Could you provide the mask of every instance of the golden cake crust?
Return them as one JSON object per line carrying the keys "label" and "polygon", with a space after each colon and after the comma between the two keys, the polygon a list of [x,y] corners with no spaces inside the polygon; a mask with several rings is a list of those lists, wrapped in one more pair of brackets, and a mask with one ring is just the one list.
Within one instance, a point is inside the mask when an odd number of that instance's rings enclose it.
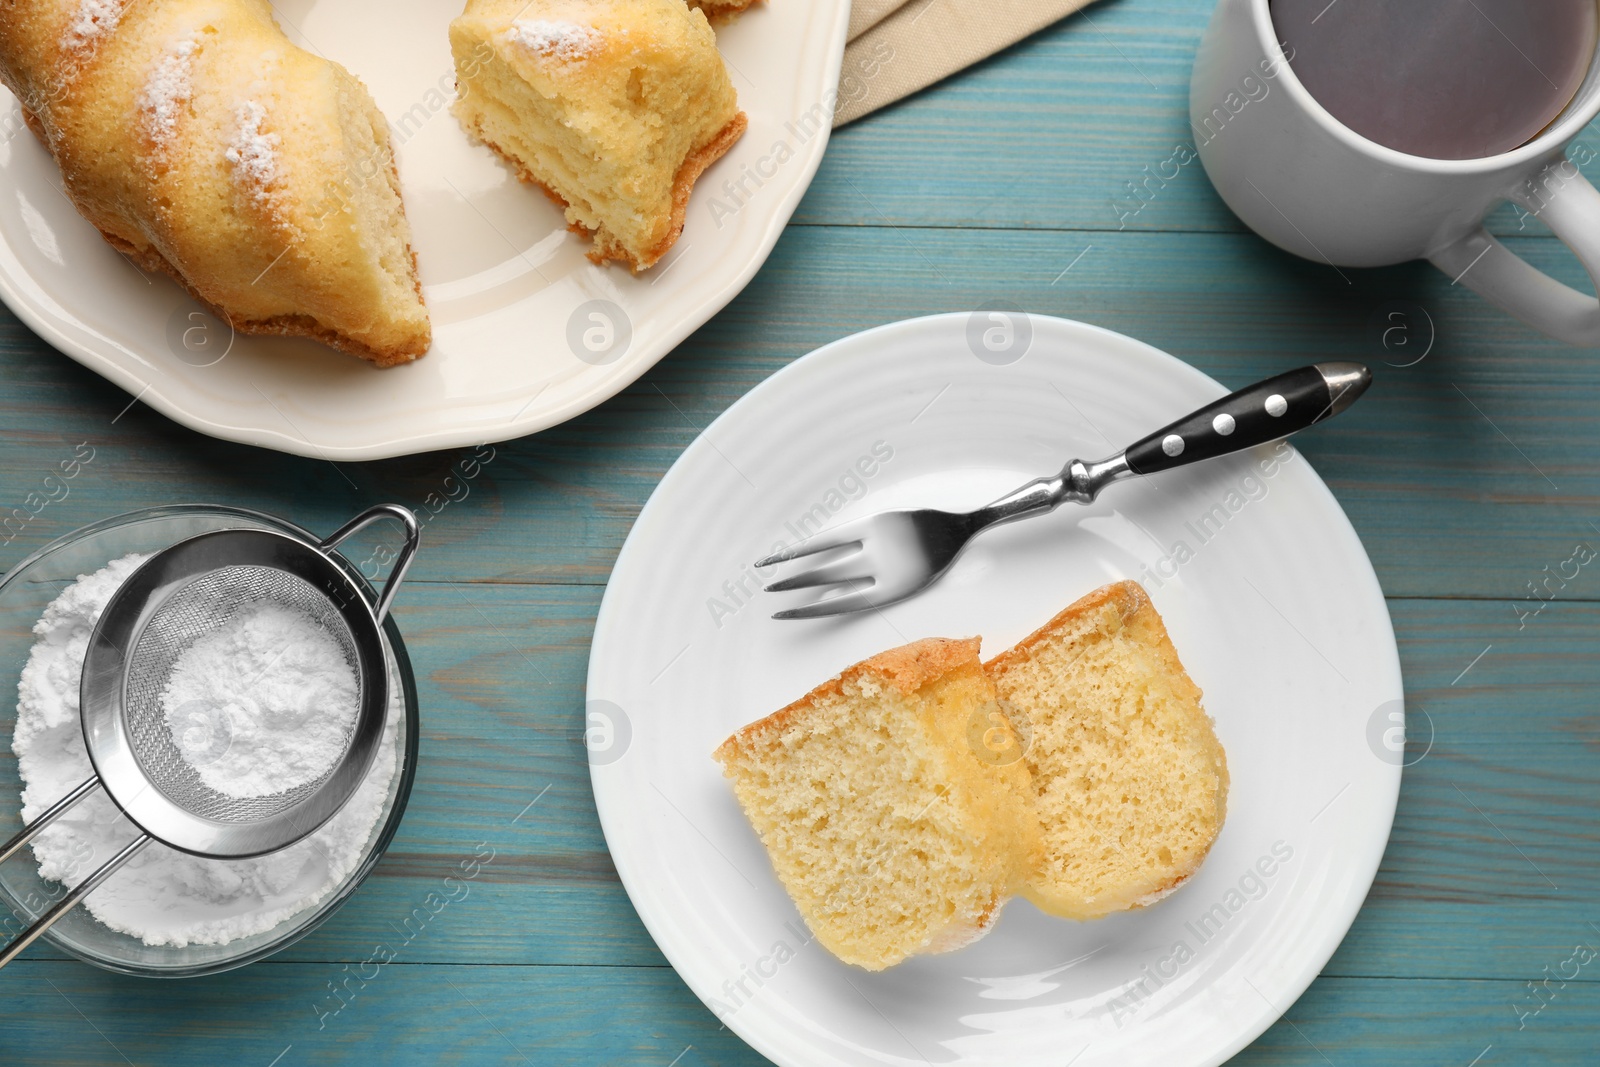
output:
{"label": "golden cake crust", "polygon": [[1005,902],[1032,870],[1038,826],[1025,789],[1026,771],[1021,765],[995,766],[971,748],[970,720],[996,708],[993,683],[982,669],[979,640],[933,638],[883,652],[848,668],[795,702],[736,732],[714,752],[783,884],[821,943],[845,962],[878,971],[911,955],[956,950],[981,936],[993,924]]}
{"label": "golden cake crust", "polygon": [[690,6],[702,10],[715,25],[726,22],[764,0],[690,0]]}
{"label": "golden cake crust", "polygon": [[143,270],[166,274],[240,333],[308,337],[385,367],[409,361],[426,352],[432,340],[384,120],[359,81],[338,65],[297,48],[283,35],[266,0],[120,0],[91,6],[76,0],[3,0],[0,22],[0,76],[25,104],[25,119],[61,169],[67,196],[107,242]]}
{"label": "golden cake crust", "polygon": [[593,261],[600,265],[614,259],[625,263],[637,273],[657,263],[676,242],[684,229],[689,200],[694,186],[705,170],[723,156],[746,132],[749,120],[742,110],[709,142],[690,154],[679,169],[674,180],[669,230],[659,243],[650,249],[642,259],[636,258],[620,245],[604,248],[598,245],[588,256]]}
{"label": "golden cake crust", "polygon": [[[1146,611],[1154,610],[1147,593],[1139,583],[1129,580],[1109,584],[1090,592],[1060,611],[1048,621],[1006,651],[994,657],[985,664],[985,669],[992,673],[1005,670],[1029,659],[1038,647],[1072,624],[1097,612],[1106,605],[1114,606],[1125,622]],[[1160,618],[1157,614],[1154,621],[1160,631],[1159,654],[1192,686],[1182,669]],[[1199,687],[1193,687],[1196,698],[1200,695]]]}
{"label": "golden cake crust", "polygon": [[877,654],[848,668],[790,704],[738,730],[716,749],[715,758],[725,763],[741,748],[761,736],[788,728],[798,716],[827,697],[842,695],[847,684],[865,675],[873,675],[887,682],[903,694],[911,695],[929,683],[976,659],[981,645],[981,638],[965,639],[927,638]]}
{"label": "golden cake crust", "polygon": [[[1202,692],[1185,671],[1160,616],[1143,587],[1134,581],[1124,581],[1101,587],[1074,602],[1012,648],[988,661],[984,666],[1005,697],[1008,671],[1024,670],[1049,642],[1098,616],[1108,608],[1116,612],[1120,626],[1135,634],[1140,650],[1156,659],[1156,674],[1178,704],[1194,709],[1187,722],[1188,738],[1205,755],[1210,771],[1216,774],[1215,803],[1208,839],[1167,877],[1091,900],[1079,896],[1073,888],[1057,883],[1043,867],[1021,892],[1044,910],[1071,918],[1092,918],[1115,911],[1145,907],[1179,887],[1200,868],[1225,819],[1229,779],[1225,753],[1201,704]],[[1053,817],[1042,795],[1044,783],[1035,774],[1040,817],[1047,826]],[[1035,744],[1039,741],[1037,732],[1043,724],[1034,720]]]}
{"label": "golden cake crust", "polygon": [[[599,266],[612,261],[624,263],[636,273],[648,269],[661,259],[677,241],[684,229],[688,205],[694,186],[704,171],[725,154],[747,129],[748,121],[745,112],[740,112],[707,144],[690,155],[679,169],[673,185],[671,219],[668,234],[641,259],[615,242],[598,243],[586,256]],[[492,141],[480,137],[484,144],[502,158],[523,182],[538,188],[548,199],[564,210],[571,206],[555,189],[532,173],[514,156]],[[568,229],[590,239],[595,239],[595,231],[577,222],[568,224]]]}
{"label": "golden cake crust", "polygon": [[[416,338],[412,343],[380,350],[363,344],[355,338],[326,328],[309,315],[277,316],[266,319],[233,318],[226,310],[215,305],[186,278],[156,247],[140,248],[97,226],[103,239],[142,270],[166,275],[187,292],[190,296],[238,334],[308,338],[345,353],[363,359],[383,369],[413,361],[427,353],[431,339],[425,336]],[[414,286],[418,300],[422,299],[420,278]],[[413,273],[416,269],[415,251],[411,250]],[[35,121],[28,115],[30,128]]]}
{"label": "golden cake crust", "polygon": [[638,272],[660,261],[682,233],[693,188],[708,167],[727,152],[749,126],[704,12],[676,0],[615,0],[601,5],[574,0],[468,0],[465,12],[450,25],[458,98],[452,109],[468,133],[504,159],[517,174],[563,208],[569,229],[594,241],[588,257],[596,263],[619,262]]}

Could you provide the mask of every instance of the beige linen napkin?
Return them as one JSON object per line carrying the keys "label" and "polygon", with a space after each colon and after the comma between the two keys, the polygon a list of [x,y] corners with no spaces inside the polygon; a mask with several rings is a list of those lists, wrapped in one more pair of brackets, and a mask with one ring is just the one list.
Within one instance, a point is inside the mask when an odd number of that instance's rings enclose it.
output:
{"label": "beige linen napkin", "polygon": [[1086,5],[1090,0],[854,0],[834,122],[835,129],[946,77],[993,54]]}

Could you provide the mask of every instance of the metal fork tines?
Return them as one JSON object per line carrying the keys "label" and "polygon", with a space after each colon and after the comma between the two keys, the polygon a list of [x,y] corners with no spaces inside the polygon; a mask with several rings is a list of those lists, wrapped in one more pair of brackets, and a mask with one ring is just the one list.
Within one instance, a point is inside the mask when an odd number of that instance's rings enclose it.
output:
{"label": "metal fork tines", "polygon": [[838,594],[811,604],[778,612],[774,619],[805,619],[864,610],[904,600],[937,578],[955,559],[972,535],[989,523],[979,521],[982,511],[964,514],[926,509],[902,509],[865,517],[829,529],[759,561],[757,568],[828,553],[835,555],[824,563],[764,586],[768,593],[839,585]]}
{"label": "metal fork tines", "polygon": [[1262,381],[1189,414],[1110,458],[1093,462],[1072,460],[1057,475],[1033,481],[975,511],[955,512],[932,509],[898,509],[856,519],[822,531],[754,564],[761,569],[798,559],[822,555],[828,557],[808,569],[764,586],[769,593],[824,587],[832,594],[810,604],[777,612],[774,619],[811,619],[883,607],[913,596],[943,576],[973,537],[989,527],[1053,511],[1064,502],[1091,503],[1105,486],[1123,478],[1166,470],[1263,444],[1295,433],[1348,408],[1371,384],[1370,370],[1361,364],[1340,362],[1311,365]]}

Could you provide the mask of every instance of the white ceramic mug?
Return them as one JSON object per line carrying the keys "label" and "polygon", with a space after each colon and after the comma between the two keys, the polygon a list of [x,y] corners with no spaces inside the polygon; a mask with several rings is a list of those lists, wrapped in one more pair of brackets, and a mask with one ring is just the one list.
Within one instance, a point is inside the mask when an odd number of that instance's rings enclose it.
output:
{"label": "white ceramic mug", "polygon": [[1541,135],[1512,151],[1479,159],[1440,160],[1409,155],[1370,141],[1339,122],[1313,98],[1293,72],[1272,21],[1268,0],[1220,0],[1199,49],[1191,81],[1190,114],[1199,154],[1218,193],[1243,221],[1267,240],[1302,257],[1339,266],[1367,267],[1427,258],[1453,279],[1541,331],[1575,345],[1600,345],[1600,300],[1562,284],[1522,260],[1487,232],[1482,219],[1503,199],[1544,221],[1577,255],[1592,279],[1600,285],[1600,194],[1578,170],[1596,155],[1581,146],[1569,160],[1566,147],[1600,111],[1600,63],[1595,60],[1573,101]]}

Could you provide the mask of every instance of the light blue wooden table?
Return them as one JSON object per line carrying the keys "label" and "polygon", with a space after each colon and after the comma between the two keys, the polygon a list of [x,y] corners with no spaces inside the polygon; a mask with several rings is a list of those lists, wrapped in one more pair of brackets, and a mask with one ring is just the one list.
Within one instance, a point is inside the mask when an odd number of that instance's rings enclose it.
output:
{"label": "light blue wooden table", "polygon": [[[1242,230],[1191,164],[1132,213],[1113,204],[1186,139],[1186,91],[1193,51],[1210,11],[1206,0],[1108,0],[950,82],[842,131],[774,257],[741,297],[633,387],[592,413],[536,437],[501,446],[469,492],[428,523],[429,546],[397,611],[416,664],[424,712],[419,776],[408,814],[389,854],[356,898],[322,929],[278,958],[220,977],[177,983],[118,978],[41,948],[0,974],[0,1065],[612,1064],[734,1067],[765,1062],[719,1025],[661,958],[620,887],[597,824],[580,737],[586,652],[605,579],[632,520],[661,475],[701,428],[755,383],[820,344],[881,322],[1003,299],[1132,334],[1235,386],[1314,359],[1365,358],[1378,370],[1370,396],[1302,445],[1362,534],[1390,602],[1411,706],[1432,722],[1432,750],[1407,771],[1392,842],[1364,911],[1319,980],[1237,1063],[1334,1066],[1600,1064],[1600,956],[1579,964],[1600,941],[1600,570],[1587,566],[1532,617],[1530,588],[1582,544],[1600,547],[1600,354],[1547,342],[1422,265],[1347,274],[1287,257]],[[424,506],[461,457],[453,452],[340,468],[206,439],[169,423],[57,354],[0,311],[0,506],[19,504],[80,441],[93,445],[93,463],[0,554],[3,566],[77,525],[121,511],[178,500],[259,507],[323,530],[378,499]],[[449,904],[370,982],[345,980],[465,856],[494,852],[467,897]],[[1426,360],[1403,368],[1419,349],[1384,350],[1378,318],[1395,301],[1425,308],[1437,334]],[[1576,285],[1582,274],[1557,241],[1503,211],[1498,228],[1521,255]]]}

